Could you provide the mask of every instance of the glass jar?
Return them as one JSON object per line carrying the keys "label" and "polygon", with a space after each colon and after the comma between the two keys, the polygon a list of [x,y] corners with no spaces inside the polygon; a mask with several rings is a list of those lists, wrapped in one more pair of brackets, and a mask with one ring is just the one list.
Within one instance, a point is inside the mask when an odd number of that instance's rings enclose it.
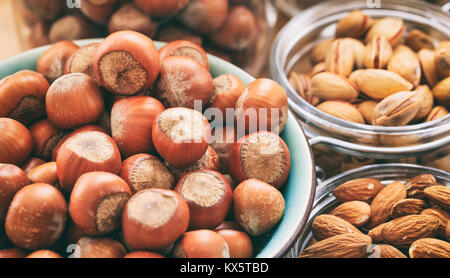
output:
{"label": "glass jar", "polygon": [[[235,64],[255,76],[259,76],[266,67],[270,50],[270,45],[274,36],[274,29],[277,19],[277,12],[274,6],[274,0],[222,0],[221,8],[213,7],[217,1],[194,0],[188,1],[180,0],[179,3],[185,3],[189,2],[188,6],[163,16],[155,17],[144,13],[142,9],[128,0],[105,0],[103,5],[90,9],[86,3],[91,0],[14,0],[13,2],[17,24],[23,48],[28,49],[62,40],[72,40],[103,37],[114,31],[125,29],[135,30],[144,33],[153,39],[167,42],[172,40],[183,39],[190,40],[203,46],[207,52],[220,57]],[[222,32],[221,40],[214,37],[227,25],[227,18],[233,11],[235,17],[246,17],[240,21],[245,26],[252,26],[240,30],[254,30],[246,32],[240,32],[233,37],[227,37],[230,32]],[[209,24],[203,24],[195,27],[189,24],[190,28],[185,23],[203,13],[206,6],[218,14],[208,11],[205,22],[215,21],[214,31],[206,30]],[[181,15],[196,2],[202,2],[207,3],[200,8],[183,16]],[[235,38],[236,44],[230,45],[231,38]],[[134,3],[140,2],[145,6],[147,2],[135,0]],[[238,29],[230,25],[227,30]],[[126,4],[128,9],[123,8]],[[221,21],[216,21],[220,17]]]}
{"label": "glass jar", "polygon": [[[431,163],[437,160],[444,160],[443,167],[450,168],[450,114],[444,117],[434,121],[414,125],[395,127],[374,126],[354,123],[336,118],[317,109],[299,96],[288,82],[288,75],[291,71],[300,69],[304,72],[306,68],[311,67],[309,56],[313,46],[323,39],[333,37],[337,21],[346,16],[352,10],[359,9],[373,18],[377,18],[390,16],[402,18],[408,28],[415,27],[438,39],[450,39],[450,15],[441,10],[439,6],[416,0],[401,1],[391,0],[382,0],[380,8],[369,8],[366,0],[336,0],[324,2],[305,10],[290,20],[288,24],[279,32],[272,49],[270,60],[270,70],[272,78],[280,83],[286,90],[289,96],[290,107],[297,115],[309,137],[311,145],[316,146],[314,150],[336,158],[337,162],[342,161],[342,157],[357,157],[349,160],[361,160],[365,163],[369,164],[379,160],[416,160],[421,164],[421,159],[427,156],[425,160]],[[330,169],[343,166],[329,165]],[[327,157],[323,161],[330,162]]]}
{"label": "glass jar", "polygon": [[308,245],[313,237],[311,227],[313,220],[319,215],[329,212],[336,207],[339,203],[333,193],[334,189],[347,181],[360,178],[372,178],[380,180],[385,185],[386,185],[395,181],[405,181],[416,176],[423,174],[432,174],[436,179],[438,183],[450,186],[450,175],[448,172],[429,167],[420,166],[408,164],[381,164],[379,165],[371,165],[348,171],[327,180],[318,185],[316,191],[316,196],[311,214],[305,229],[292,249],[290,256],[296,258],[300,255],[300,254]]}

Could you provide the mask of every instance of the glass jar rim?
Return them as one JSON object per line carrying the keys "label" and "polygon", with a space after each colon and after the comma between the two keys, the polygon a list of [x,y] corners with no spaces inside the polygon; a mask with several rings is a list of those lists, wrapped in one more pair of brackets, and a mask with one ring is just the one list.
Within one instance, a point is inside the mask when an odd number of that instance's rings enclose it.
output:
{"label": "glass jar rim", "polygon": [[[288,56],[297,42],[323,23],[323,20],[336,22],[340,17],[335,15],[321,20],[324,11],[328,10],[332,12],[336,6],[348,12],[354,9],[362,9],[365,1],[347,0],[335,0],[333,1],[326,1],[309,8],[292,18],[277,35],[272,48],[270,60],[270,69],[272,77],[284,86],[290,98],[289,103],[293,111],[305,121],[327,125],[336,129],[341,129],[356,133],[402,135],[413,134],[426,131],[433,134],[443,130],[450,130],[450,114],[436,120],[411,125],[391,127],[385,126],[377,126],[355,123],[340,119],[321,111],[310,104],[298,95],[290,84],[285,70],[285,66]],[[400,4],[393,0],[383,0],[381,9],[368,9],[372,12],[381,16],[384,11],[393,9],[392,5],[410,5],[417,8],[409,8],[410,13],[414,10],[421,13],[418,17],[425,17],[429,20],[431,25],[441,27],[439,31],[444,31],[446,35],[450,37],[450,16],[441,10],[438,6],[416,0],[410,0],[404,3]],[[299,26],[304,26],[303,30],[299,30]]]}

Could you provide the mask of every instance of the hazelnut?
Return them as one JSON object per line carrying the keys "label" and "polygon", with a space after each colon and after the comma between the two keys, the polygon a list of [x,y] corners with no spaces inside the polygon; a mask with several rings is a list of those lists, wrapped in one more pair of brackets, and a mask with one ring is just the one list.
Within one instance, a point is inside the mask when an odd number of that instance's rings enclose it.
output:
{"label": "hazelnut", "polygon": [[62,186],[66,191],[70,192],[78,178],[85,173],[93,171],[106,171],[115,174],[119,173],[121,166],[121,159],[119,151],[113,139],[106,134],[96,131],[85,131],[76,134],[63,143],[58,152],[56,160],[58,178]]}
{"label": "hazelnut", "polygon": [[8,118],[0,118],[0,163],[9,163],[19,165],[25,161],[31,153],[33,148],[33,140],[31,134],[27,128],[19,122],[15,120]]}
{"label": "hazelnut", "polygon": [[53,150],[60,141],[67,133],[53,126],[48,119],[47,119],[34,123],[36,124],[31,125],[29,129],[34,142],[34,146],[33,155],[34,155],[47,161],[51,160],[51,155]]}
{"label": "hazelnut", "polygon": [[0,196],[0,226],[3,226],[4,221],[11,201],[16,193],[19,190],[26,185],[30,184],[30,180],[28,179],[27,175],[23,170],[18,167],[14,165],[8,164],[0,164],[0,189],[1,187]]}
{"label": "hazelnut", "polygon": [[120,7],[111,17],[108,24],[108,29],[109,33],[113,33],[119,31],[126,30],[130,30],[138,32],[152,38],[156,35],[158,24],[140,10],[133,4],[127,4]]}
{"label": "hazelnut", "polygon": [[101,42],[98,47],[94,59],[94,67],[98,79],[103,87],[117,95],[122,95],[129,96],[136,95],[146,90],[153,84],[157,77],[160,69],[159,54],[152,40],[146,36],[140,33],[132,31],[119,31],[110,35]]}
{"label": "hazelnut", "polygon": [[67,15],[57,20],[51,25],[48,36],[51,43],[55,43],[61,41],[70,41],[89,38],[90,37],[94,37],[96,32],[94,26],[89,23],[85,18],[79,15]]}
{"label": "hazelnut", "polygon": [[190,29],[201,34],[210,34],[215,32],[219,30],[225,22],[227,18],[228,10],[228,0],[217,0],[213,1],[207,0],[190,0],[190,1],[186,8],[178,15],[178,19],[186,26]]}
{"label": "hazelnut", "polygon": [[93,58],[98,47],[98,43],[91,43],[80,48],[71,55],[68,59],[65,65],[64,74],[77,73],[83,73],[89,76],[94,79],[98,83],[99,83],[93,67]]}
{"label": "hazelnut", "polygon": [[226,126],[222,127],[215,127],[212,133],[210,145],[215,151],[217,153],[219,160],[219,166],[218,168],[220,173],[228,173],[229,171],[228,167],[229,163],[229,159],[233,147],[235,142],[237,141],[235,128],[231,126]]}
{"label": "hazelnut", "polygon": [[123,161],[121,170],[119,175],[127,182],[133,192],[135,193],[142,190],[151,188],[172,189],[175,185],[175,178],[169,170],[164,164],[164,163],[154,156],[146,154],[136,154]]}
{"label": "hazelnut", "polygon": [[225,22],[223,26],[215,33],[211,37],[211,41],[218,46],[224,48],[234,50],[238,50],[246,48],[252,43],[253,36],[257,29],[256,20],[254,15],[249,9],[244,6],[236,6],[231,9]]}
{"label": "hazelnut", "polygon": [[179,194],[173,191],[153,188],[140,191],[131,197],[125,207],[123,212],[122,225],[123,232],[126,242],[131,249],[141,250],[143,249],[160,250],[172,244],[185,232],[188,227],[189,221],[189,207]]}
{"label": "hazelnut", "polygon": [[249,236],[244,232],[232,229],[221,229],[216,232],[220,235],[225,239],[229,248],[230,258],[251,258],[253,251],[253,245],[251,240]]}
{"label": "hazelnut", "polygon": [[200,160],[197,161],[184,167],[178,168],[174,167],[169,164],[168,167],[177,180],[178,180],[184,175],[189,172],[193,171],[202,170],[208,170],[217,171],[219,167],[219,159],[217,154],[213,148],[208,146],[207,150]]}
{"label": "hazelnut", "polygon": [[122,258],[126,254],[126,250],[122,244],[117,241],[110,238],[102,238],[82,237],[77,243],[73,257],[76,258]]}
{"label": "hazelnut", "polygon": [[211,74],[204,66],[195,60],[187,57],[177,56],[170,56],[161,61],[161,69],[159,78],[155,85],[156,97],[167,107],[184,107],[194,109],[195,105],[195,101],[199,102],[202,107],[209,103],[212,97],[213,81]]}
{"label": "hazelnut", "polygon": [[160,113],[155,120],[152,132],[152,136],[154,145],[159,154],[171,165],[178,168],[186,166],[200,159],[204,155],[207,150],[210,136],[210,127],[206,118],[198,111],[186,108],[179,107],[167,109]]}
{"label": "hazelnut", "polygon": [[132,194],[128,184],[121,178],[113,174],[106,172],[89,172],[79,177],[73,188],[70,198],[69,209],[71,217],[75,224],[81,228],[85,232],[89,235],[96,236],[108,234],[120,226],[121,216],[123,208]]}
{"label": "hazelnut", "polygon": [[234,145],[229,160],[229,168],[231,176],[238,182],[242,182],[247,179],[257,179],[278,188],[282,187],[285,183],[289,175],[290,169],[290,153],[288,147],[278,135],[270,132],[263,131],[254,133],[239,139]]}
{"label": "hazelnut", "polygon": [[28,177],[31,182],[34,183],[44,183],[52,185],[56,184],[58,180],[57,175],[57,167],[56,162],[50,162],[35,167],[28,173]]}
{"label": "hazelnut", "polygon": [[165,257],[159,254],[154,252],[142,251],[135,251],[130,253],[129,253],[124,256],[123,258],[165,258]]}
{"label": "hazelnut", "polygon": [[2,104],[0,108],[0,117],[8,117],[16,120],[26,125],[45,116],[45,96],[49,87],[49,84],[45,78],[39,73],[28,70],[23,70],[6,77],[0,80],[0,103]]}
{"label": "hazelnut", "polygon": [[67,216],[67,204],[62,194],[54,187],[50,185],[40,183],[25,186],[18,191],[11,202],[6,218],[5,225],[5,229],[9,239],[17,246],[22,248],[34,250],[47,248],[56,243],[63,233]]}
{"label": "hazelnut", "polygon": [[229,248],[224,238],[216,232],[209,230],[195,230],[197,231],[186,232],[181,238],[176,245],[173,253],[174,257],[179,258],[230,258]]}
{"label": "hazelnut", "polygon": [[235,107],[237,101],[244,91],[245,90],[245,86],[241,80],[236,76],[232,74],[223,74],[213,79],[213,89],[211,101],[210,108],[215,108],[219,109],[222,113],[224,121],[226,118],[227,112],[227,108],[232,109]]}
{"label": "hazelnut", "polygon": [[36,258],[40,259],[47,258],[45,259],[52,258],[63,258],[62,256],[55,252],[50,250],[39,250],[32,253],[25,257],[28,258]]}
{"label": "hazelnut", "polygon": [[70,41],[61,41],[52,45],[52,46],[42,53],[37,62],[37,71],[47,78],[47,80],[51,83],[64,74],[64,68],[66,63],[69,58],[75,51],[79,49],[79,46]]}
{"label": "hazelnut", "polygon": [[50,87],[46,96],[46,106],[48,118],[52,124],[56,127],[64,129],[68,129],[92,123],[94,123],[99,120],[104,111],[104,101],[101,93],[94,80],[87,75],[82,73],[71,73],[58,78]]}
{"label": "hazelnut", "polygon": [[282,194],[274,187],[261,181],[254,179],[250,179],[243,182],[237,186],[233,193],[234,216],[237,222],[251,235],[255,236],[264,234],[273,228],[281,219],[284,213],[285,207],[285,202]]}
{"label": "hazelnut", "polygon": [[202,229],[215,228],[223,222],[230,208],[232,197],[232,193],[231,188],[228,182],[220,173],[209,170],[201,170],[188,173],[181,178],[174,191],[178,192],[187,203],[190,210],[190,220],[189,227],[192,229]]}
{"label": "hazelnut", "polygon": [[113,12],[114,11],[117,0],[80,0],[80,9],[83,14],[88,18],[93,21],[100,24],[106,24],[106,23]]}
{"label": "hazelnut", "polygon": [[207,55],[205,51],[202,47],[197,44],[187,40],[176,40],[169,43],[165,45],[159,50],[161,63],[166,57],[177,56],[182,56],[190,58],[195,60],[204,66],[209,70],[209,63]]}
{"label": "hazelnut", "polygon": [[140,153],[148,153],[153,151],[152,132],[153,123],[158,114],[164,111],[164,107],[157,99],[147,96],[136,96],[134,97],[124,98],[114,103],[111,113],[111,127],[112,137],[115,141],[120,151],[124,158]]}
{"label": "hazelnut", "polygon": [[167,0],[163,1],[155,0],[134,0],[134,3],[144,12],[149,15],[153,17],[161,18],[162,17],[166,17],[174,14],[183,9],[189,2],[189,0]]}

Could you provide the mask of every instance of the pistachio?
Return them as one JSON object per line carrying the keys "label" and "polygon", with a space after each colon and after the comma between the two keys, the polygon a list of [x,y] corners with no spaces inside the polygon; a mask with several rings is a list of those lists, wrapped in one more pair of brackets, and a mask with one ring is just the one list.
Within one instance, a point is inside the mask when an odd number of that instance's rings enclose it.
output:
{"label": "pistachio", "polygon": [[360,111],[366,121],[366,122],[370,124],[372,120],[374,111],[376,106],[378,103],[378,102],[371,100],[366,100],[357,105],[358,110]]}
{"label": "pistachio", "polygon": [[428,116],[432,109],[434,104],[434,98],[432,93],[430,89],[427,85],[423,85],[418,87],[417,87],[415,91],[416,91],[417,95],[420,99],[419,104],[419,109],[416,115],[413,120],[415,121],[420,120]]}
{"label": "pistachio", "polygon": [[350,38],[345,38],[344,40],[350,45],[353,50],[354,56],[354,61],[356,68],[361,69],[365,67],[364,62],[364,55],[366,47],[362,42],[356,39]]}
{"label": "pistachio", "polygon": [[421,77],[421,68],[419,60],[414,52],[408,47],[402,45],[397,47],[389,63],[387,68],[389,71],[396,72],[405,79],[410,82],[415,86],[419,85]]}
{"label": "pistachio", "polygon": [[432,91],[434,96],[438,102],[448,108],[450,107],[450,77],[447,77],[441,81],[434,87]]}
{"label": "pistachio", "polygon": [[450,40],[442,40],[444,41],[440,41],[435,49],[437,51],[441,50],[442,49],[450,49]]}
{"label": "pistachio", "polygon": [[350,12],[347,16],[343,18],[337,23],[336,32],[336,37],[352,37],[357,38],[363,36],[368,30],[371,23],[371,18],[360,10],[355,10]]}
{"label": "pistachio", "polygon": [[405,39],[405,45],[409,46],[413,51],[417,52],[421,50],[422,49],[429,49],[433,50],[435,46],[435,42],[436,43],[434,39],[423,32],[417,29],[412,29],[407,35]]}
{"label": "pistachio", "polygon": [[435,52],[431,50],[427,49],[423,49],[418,52],[418,56],[422,69],[423,74],[428,84],[432,87],[434,87],[439,80],[439,77],[435,61]]}
{"label": "pistachio", "polygon": [[450,77],[450,48],[441,48],[435,51],[435,61],[437,70],[439,74],[442,78]]}
{"label": "pistachio", "polygon": [[322,62],[317,64],[312,68],[311,75],[312,76],[313,76],[319,73],[327,71],[326,70],[325,64],[326,63]]}
{"label": "pistachio", "polygon": [[445,116],[448,115],[449,112],[445,107],[441,106],[435,106],[431,111],[426,119],[426,122],[436,120]]}
{"label": "pistachio", "polygon": [[311,99],[312,97],[310,79],[307,75],[299,73],[293,72],[291,72],[289,77],[289,81],[293,87],[296,92],[306,101],[310,103],[311,103]]}
{"label": "pistachio", "polygon": [[360,91],[361,91],[370,97],[376,100],[380,100],[394,93],[401,91],[408,91],[413,89],[413,85],[398,74],[394,72],[389,71],[380,69],[367,69],[363,70],[359,70],[355,71],[350,75],[349,79],[357,85]]}
{"label": "pistachio", "polygon": [[366,38],[366,44],[372,41],[373,37],[377,35],[384,35],[391,45],[391,46],[395,46],[399,43],[403,36],[406,30],[406,28],[402,19],[398,18],[387,17],[379,20],[375,23],[373,25],[368,32]]}
{"label": "pistachio", "polygon": [[348,102],[342,101],[325,101],[317,106],[318,109],[326,113],[338,118],[352,122],[357,123],[364,124],[364,119],[360,112],[355,106]]}
{"label": "pistachio", "polygon": [[370,68],[381,69],[385,68],[392,56],[393,52],[391,46],[385,37],[381,35],[375,35],[367,46],[364,53],[364,63],[366,68]]}
{"label": "pistachio", "polygon": [[323,72],[316,75],[312,77],[311,82],[311,89],[312,95],[316,96],[324,100],[353,100],[357,98],[359,91],[356,85],[345,77],[335,74],[327,72]]}
{"label": "pistachio", "polygon": [[332,39],[325,39],[317,44],[313,49],[311,53],[311,57],[312,61],[314,64],[319,63],[325,61],[325,58],[334,40]]}
{"label": "pistachio", "polygon": [[418,97],[416,92],[406,91],[401,91],[403,92],[398,92],[387,97],[378,104],[375,108],[372,121],[372,125],[387,126],[402,126],[407,124],[414,118],[417,113],[419,109],[420,98]]}
{"label": "pistachio", "polygon": [[326,71],[333,73],[342,75],[348,77],[353,70],[354,64],[354,56],[352,48],[350,47],[345,39],[336,39],[332,44],[327,54],[325,59],[325,63]]}

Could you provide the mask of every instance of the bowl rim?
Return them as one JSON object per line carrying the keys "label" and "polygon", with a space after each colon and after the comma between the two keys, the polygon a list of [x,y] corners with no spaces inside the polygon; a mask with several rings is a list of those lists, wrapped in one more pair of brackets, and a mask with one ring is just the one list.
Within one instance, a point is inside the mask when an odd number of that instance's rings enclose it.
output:
{"label": "bowl rim", "polygon": [[[306,164],[311,169],[305,170],[309,177],[305,177],[304,190],[308,192],[309,196],[302,206],[303,210],[303,214],[299,216],[300,221],[295,224],[295,228],[287,239],[283,240],[283,245],[277,246],[274,251],[264,251],[271,242],[267,241],[266,245],[260,249],[258,254],[254,254],[257,259],[262,254],[266,257],[270,257],[277,258],[282,257],[289,253],[299,236],[304,230],[313,206],[315,195],[315,181],[316,175],[314,158],[312,150],[305,132],[295,117],[291,110],[289,110],[288,122],[295,130],[291,131],[302,137],[305,148],[305,152],[309,153],[308,157],[302,157]],[[28,60],[32,57],[38,55],[50,47],[52,45],[46,45],[23,52],[19,54],[0,61],[0,69],[9,67],[16,68],[24,68],[35,69],[36,63],[27,62],[18,66],[16,60]],[[232,72],[241,78],[246,85],[256,79],[240,68],[211,54],[207,54],[210,61],[211,71],[214,71],[224,67],[226,72]],[[103,40],[103,38],[94,38],[92,39],[77,40],[73,42],[81,46],[96,42]],[[282,219],[271,232],[269,237],[272,239],[274,234],[278,233]],[[12,74],[18,70],[5,70],[0,72],[2,76],[6,74]],[[154,41],[158,49],[164,45],[164,42]],[[293,182],[291,186],[295,186],[297,182]],[[296,143],[302,149],[301,143]],[[296,138],[296,142],[303,141]],[[279,136],[283,136],[284,130]],[[287,187],[285,185],[280,191]],[[298,209],[297,207],[292,209]]]}

